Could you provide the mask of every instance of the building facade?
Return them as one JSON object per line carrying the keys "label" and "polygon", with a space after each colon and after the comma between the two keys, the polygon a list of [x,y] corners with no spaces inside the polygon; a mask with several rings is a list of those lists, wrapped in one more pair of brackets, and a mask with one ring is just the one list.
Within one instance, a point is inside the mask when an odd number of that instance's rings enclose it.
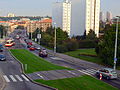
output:
{"label": "building facade", "polygon": [[100,19],[99,21],[100,15],[100,0],[78,0],[77,3],[71,2],[73,3],[72,16],[72,25],[71,36],[79,36],[83,35],[86,30],[86,34],[88,35],[88,34],[90,30],[90,29],[94,31],[95,31],[96,36],[99,37],[99,23]]}
{"label": "building facade", "polygon": [[89,31],[92,30],[94,31],[97,37],[99,37],[99,23],[100,19],[99,21],[100,13],[100,0],[86,0],[86,13],[85,17],[86,15],[85,21],[86,19],[85,24],[86,35],[88,35]]}
{"label": "building facade", "polygon": [[112,13],[110,12],[106,12],[106,22],[111,22],[112,18]]}
{"label": "building facade", "polygon": [[53,26],[58,27],[60,27],[62,30],[67,32],[70,37],[71,27],[71,2],[70,2],[67,0],[63,1],[65,2],[55,2],[53,5],[53,10],[52,15],[53,23],[52,21]]}
{"label": "building facade", "polygon": [[44,19],[40,21],[31,21],[27,23],[27,32],[33,32],[38,28],[42,30],[44,33],[47,29],[48,28],[52,26],[52,19]]}

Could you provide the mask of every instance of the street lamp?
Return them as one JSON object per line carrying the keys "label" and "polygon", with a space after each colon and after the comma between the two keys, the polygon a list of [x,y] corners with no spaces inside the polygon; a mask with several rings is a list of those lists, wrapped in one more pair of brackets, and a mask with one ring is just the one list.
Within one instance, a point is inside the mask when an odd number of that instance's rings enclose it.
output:
{"label": "street lamp", "polygon": [[55,30],[54,39],[54,56],[56,52],[56,23],[54,23]]}
{"label": "street lamp", "polygon": [[116,20],[117,18],[116,29],[116,34],[115,45],[114,58],[114,68],[113,66],[114,70],[116,70],[116,66],[117,58],[117,46],[118,40],[117,42],[118,36],[118,24],[120,16],[117,16]]}

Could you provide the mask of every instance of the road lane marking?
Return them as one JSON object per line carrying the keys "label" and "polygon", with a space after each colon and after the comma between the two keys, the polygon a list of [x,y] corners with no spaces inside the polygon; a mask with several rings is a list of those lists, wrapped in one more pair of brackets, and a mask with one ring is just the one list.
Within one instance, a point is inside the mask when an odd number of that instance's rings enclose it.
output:
{"label": "road lane marking", "polygon": [[10,82],[10,81],[6,75],[3,75],[3,76],[6,81],[6,82]]}
{"label": "road lane marking", "polygon": [[71,71],[67,71],[70,73],[74,75],[78,75],[77,74]]}
{"label": "road lane marking", "polygon": [[24,81],[19,77],[21,76],[15,75],[16,77],[19,81]]}
{"label": "road lane marking", "polygon": [[38,74],[37,75],[43,79],[45,78],[41,75],[39,74]]}
{"label": "road lane marking", "polygon": [[29,80],[26,76],[22,74],[21,76],[27,81],[29,81]]}
{"label": "road lane marking", "polygon": [[14,81],[12,82],[17,82],[17,80],[12,76],[14,75],[9,75],[9,77]]}
{"label": "road lane marking", "polygon": [[93,75],[95,73],[88,71],[84,70],[80,70],[87,73]]}
{"label": "road lane marking", "polygon": [[81,70],[78,70],[78,71],[83,73],[87,75],[91,75],[90,76],[92,75]]}

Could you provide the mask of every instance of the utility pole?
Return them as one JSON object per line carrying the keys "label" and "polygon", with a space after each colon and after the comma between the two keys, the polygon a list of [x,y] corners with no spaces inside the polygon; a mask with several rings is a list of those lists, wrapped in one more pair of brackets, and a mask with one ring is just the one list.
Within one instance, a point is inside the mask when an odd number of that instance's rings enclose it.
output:
{"label": "utility pole", "polygon": [[117,58],[117,46],[118,40],[117,42],[118,36],[118,28],[119,16],[117,16],[117,20],[116,29],[116,34],[115,45],[114,58],[114,68],[113,66],[114,70],[116,70],[116,66]]}
{"label": "utility pole", "polygon": [[54,56],[56,53],[56,23],[54,23],[55,29],[54,40]]}

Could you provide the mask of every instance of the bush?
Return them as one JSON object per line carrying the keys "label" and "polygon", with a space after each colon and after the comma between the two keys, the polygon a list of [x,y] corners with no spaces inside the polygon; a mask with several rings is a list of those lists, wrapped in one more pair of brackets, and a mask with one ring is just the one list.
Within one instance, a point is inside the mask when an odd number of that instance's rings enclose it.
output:
{"label": "bush", "polygon": [[95,48],[97,43],[95,42],[97,41],[89,40],[80,40],[79,43],[79,48]]}
{"label": "bush", "polygon": [[67,50],[69,49],[65,46],[67,45],[57,45],[57,52],[62,53],[69,51]]}
{"label": "bush", "polygon": [[67,42],[66,41],[66,45],[68,49],[68,51],[73,51],[78,49],[79,47],[79,43],[75,40],[73,39],[71,40]]}

